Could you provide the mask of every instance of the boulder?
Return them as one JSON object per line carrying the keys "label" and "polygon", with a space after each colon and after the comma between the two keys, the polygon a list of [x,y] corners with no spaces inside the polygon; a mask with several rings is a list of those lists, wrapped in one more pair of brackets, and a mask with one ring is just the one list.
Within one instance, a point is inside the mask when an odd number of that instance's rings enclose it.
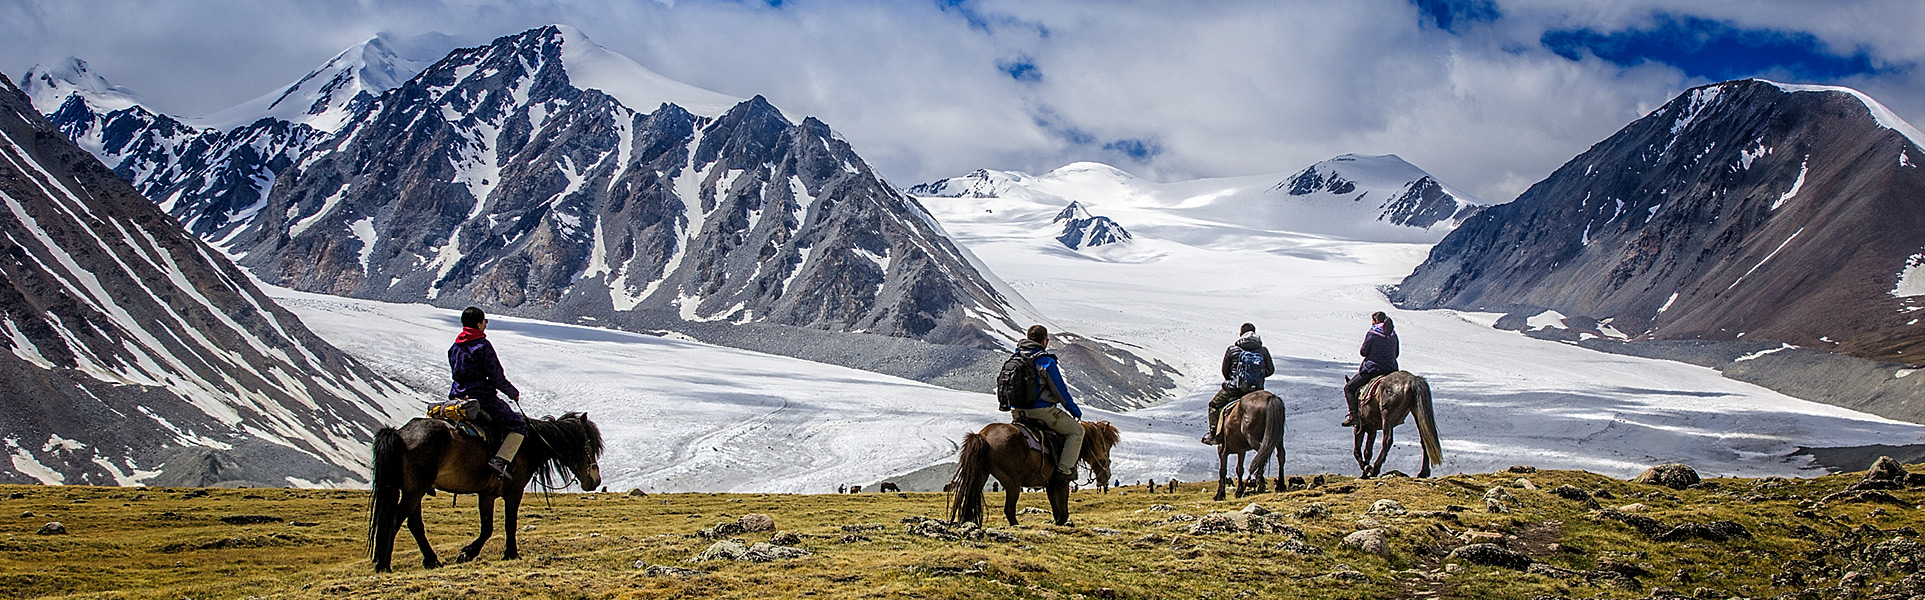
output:
{"label": "boulder", "polygon": [[1492,543],[1479,543],[1463,546],[1451,551],[1446,557],[1458,559],[1475,564],[1522,570],[1527,569],[1534,561],[1528,556]]}
{"label": "boulder", "polygon": [[1633,483],[1659,485],[1679,490],[1685,489],[1701,482],[1699,475],[1693,468],[1688,465],[1680,463],[1672,463],[1651,467],[1632,480]]}
{"label": "boulder", "polygon": [[65,535],[69,533],[63,524],[59,522],[48,522],[36,532],[39,535]]}
{"label": "boulder", "polygon": [[1240,512],[1247,515],[1259,516],[1269,514],[1271,511],[1257,503],[1253,502],[1242,509]]}
{"label": "boulder", "polygon": [[1394,500],[1388,499],[1380,499],[1372,504],[1368,512],[1372,513],[1394,515],[1406,515],[1409,511],[1400,503]]}
{"label": "boulder", "polygon": [[755,513],[750,513],[738,518],[737,523],[743,532],[752,532],[771,531],[775,530],[775,522],[773,518],[767,514]]}
{"label": "boulder", "polygon": [[1579,488],[1567,484],[1555,488],[1550,491],[1552,495],[1574,501],[1582,502],[1591,500],[1591,494]]}
{"label": "boulder", "polygon": [[1901,482],[1905,480],[1907,473],[1898,461],[1888,456],[1880,456],[1869,468],[1865,475],[1864,480],[1877,480]]}
{"label": "boulder", "polygon": [[1356,531],[1344,537],[1340,543],[1344,547],[1353,548],[1383,557],[1389,557],[1391,552],[1388,542],[1386,529],[1378,528]]}
{"label": "boulder", "polygon": [[1211,513],[1198,519],[1188,532],[1193,535],[1211,535],[1221,533],[1236,533],[1244,530],[1246,526],[1246,521],[1237,517],[1247,517],[1247,515],[1232,513]]}

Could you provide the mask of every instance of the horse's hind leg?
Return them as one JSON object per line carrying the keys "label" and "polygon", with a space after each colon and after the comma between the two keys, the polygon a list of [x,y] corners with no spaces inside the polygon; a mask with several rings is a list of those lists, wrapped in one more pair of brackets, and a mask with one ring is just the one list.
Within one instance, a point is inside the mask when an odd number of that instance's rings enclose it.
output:
{"label": "horse's hind leg", "polygon": [[426,535],[421,508],[422,495],[417,493],[409,493],[404,496],[402,509],[407,516],[407,526],[417,543],[421,553],[423,567],[429,569],[438,568],[442,564],[433,550]]}
{"label": "horse's hind leg", "polygon": [[1368,461],[1366,457],[1366,449],[1371,447],[1374,442],[1374,432],[1367,432],[1361,428],[1354,430],[1353,455],[1364,478],[1369,477],[1368,466]]}
{"label": "horse's hind leg", "polygon": [[1236,454],[1236,497],[1241,498],[1246,495],[1246,476],[1245,453],[1240,452]]}
{"label": "horse's hind leg", "polygon": [[457,563],[465,563],[478,557],[485,544],[492,536],[494,524],[494,507],[495,497],[492,493],[484,492],[478,495],[480,530],[476,538],[469,544],[463,547],[457,558]]}
{"label": "horse's hind leg", "polygon": [[1227,484],[1228,454],[1225,446],[1219,445],[1219,468],[1217,492],[1214,498],[1215,501],[1223,501],[1225,498],[1225,489]]}

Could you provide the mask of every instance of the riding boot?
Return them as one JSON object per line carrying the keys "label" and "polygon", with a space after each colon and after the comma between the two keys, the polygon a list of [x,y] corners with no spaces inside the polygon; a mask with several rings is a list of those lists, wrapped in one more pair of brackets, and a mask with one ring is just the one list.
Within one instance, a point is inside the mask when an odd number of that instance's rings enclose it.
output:
{"label": "riding boot", "polygon": [[511,479],[509,468],[525,437],[523,434],[511,432],[506,435],[498,451],[497,455],[488,461],[488,466],[499,476],[504,479]]}
{"label": "riding boot", "polygon": [[1355,396],[1346,396],[1349,412],[1340,426],[1349,427],[1354,426],[1355,420],[1355,416],[1357,412],[1359,401]]}
{"label": "riding boot", "polygon": [[1206,445],[1217,445],[1218,443],[1216,436],[1217,429],[1219,424],[1222,410],[1220,407],[1211,407],[1208,412],[1208,429],[1205,436],[1199,440]]}

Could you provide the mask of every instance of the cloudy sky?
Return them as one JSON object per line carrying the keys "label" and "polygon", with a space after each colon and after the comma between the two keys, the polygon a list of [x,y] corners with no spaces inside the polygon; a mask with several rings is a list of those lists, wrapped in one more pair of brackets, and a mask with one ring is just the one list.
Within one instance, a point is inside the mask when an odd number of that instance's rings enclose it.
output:
{"label": "cloudy sky", "polygon": [[1915,124],[1925,125],[1925,4],[1914,0],[1869,1],[1439,0],[1248,1],[818,0],[717,1],[709,0],[0,0],[0,70],[15,78],[35,64],[77,55],[112,82],[133,89],[159,111],[188,116],[215,112],[291,82],[340,51],[381,32],[401,37],[438,32],[465,46],[549,23],[571,24],[602,44],[670,77],[735,96],[765,95],[793,119],[812,114],[833,126],[892,181],[904,186],[983,168],[1043,172],[1077,160],[1102,161],[1158,181],[1292,171],[1340,153],[1398,154],[1453,185],[1495,201],[1507,201],[1566,160],[1690,86],[1749,75],[1790,82],[1841,84],[1864,90]]}

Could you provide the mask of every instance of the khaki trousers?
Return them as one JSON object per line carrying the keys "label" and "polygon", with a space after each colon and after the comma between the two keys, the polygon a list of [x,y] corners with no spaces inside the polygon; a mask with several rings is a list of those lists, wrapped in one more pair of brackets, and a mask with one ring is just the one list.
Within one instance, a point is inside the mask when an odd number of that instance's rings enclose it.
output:
{"label": "khaki trousers", "polygon": [[1085,432],[1080,422],[1059,406],[1050,406],[1041,408],[1011,410],[1014,416],[1033,419],[1043,423],[1057,433],[1065,436],[1064,446],[1058,456],[1057,471],[1074,479],[1077,472],[1077,464]]}

